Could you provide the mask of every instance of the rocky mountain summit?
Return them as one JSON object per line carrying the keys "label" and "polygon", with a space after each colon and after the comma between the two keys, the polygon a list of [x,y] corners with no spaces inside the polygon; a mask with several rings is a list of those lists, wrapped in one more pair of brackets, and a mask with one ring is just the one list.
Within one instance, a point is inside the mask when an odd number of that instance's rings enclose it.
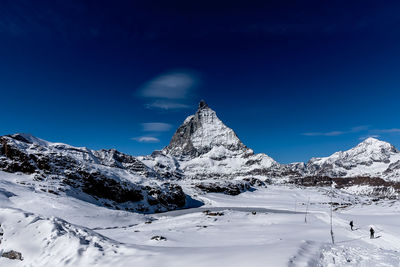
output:
{"label": "rocky mountain summit", "polygon": [[186,118],[183,123],[177,130],[173,136],[169,145],[162,150],[154,152],[151,156],[139,157],[145,164],[161,175],[166,175],[170,177],[183,177],[193,179],[225,179],[232,180],[242,177],[247,177],[253,175],[271,175],[275,172],[279,172],[281,165],[265,154],[256,154],[242,143],[233,130],[225,125],[217,116],[215,111],[210,108],[204,101],[201,101],[196,113]]}
{"label": "rocky mountain summit", "polygon": [[177,157],[185,157],[194,158],[206,154],[216,147],[220,147],[228,151],[232,154],[245,154],[249,155],[253,154],[253,151],[249,149],[240,141],[235,132],[224,124],[217,116],[215,111],[210,108],[204,101],[200,101],[197,112],[193,115],[188,117],[177,130],[173,136],[169,145],[163,149],[163,153]]}

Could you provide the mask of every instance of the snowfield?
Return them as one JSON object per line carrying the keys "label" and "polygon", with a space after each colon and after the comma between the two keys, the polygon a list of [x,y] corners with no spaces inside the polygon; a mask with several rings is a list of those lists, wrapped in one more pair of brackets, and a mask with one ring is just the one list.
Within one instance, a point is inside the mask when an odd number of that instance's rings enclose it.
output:
{"label": "snowfield", "polygon": [[[32,179],[29,175],[20,175],[0,172],[0,219],[2,235],[0,247],[1,252],[13,250],[22,253],[23,261],[0,258],[0,266],[207,266],[400,266],[400,205],[398,200],[387,200],[373,201],[369,198],[356,196],[344,191],[334,190],[333,230],[335,235],[335,244],[331,244],[330,229],[330,188],[303,188],[273,185],[233,196],[215,193],[197,195],[197,199],[205,203],[204,207],[147,215],[105,208],[61,193],[57,196],[16,182]],[[369,239],[369,226],[374,226],[376,239]],[[355,230],[350,231],[349,220],[354,220]]]}

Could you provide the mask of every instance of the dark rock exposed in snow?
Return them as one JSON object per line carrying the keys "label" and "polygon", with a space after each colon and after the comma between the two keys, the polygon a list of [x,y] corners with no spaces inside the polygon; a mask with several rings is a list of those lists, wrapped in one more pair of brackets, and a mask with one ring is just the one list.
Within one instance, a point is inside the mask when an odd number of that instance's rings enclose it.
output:
{"label": "dark rock exposed in snow", "polygon": [[222,193],[230,195],[238,195],[243,192],[246,191],[251,190],[251,187],[249,183],[244,181],[237,181],[233,182],[227,181],[223,181],[225,182],[202,182],[195,185],[195,187],[199,189],[204,192],[211,193]]}
{"label": "dark rock exposed in snow", "polygon": [[167,241],[167,238],[163,236],[154,236],[150,239],[152,240],[161,241]]}
{"label": "dark rock exposed in snow", "polygon": [[3,251],[2,257],[3,257],[14,260],[21,260],[21,261],[23,260],[22,255],[21,253],[13,250],[10,251],[4,252]]}

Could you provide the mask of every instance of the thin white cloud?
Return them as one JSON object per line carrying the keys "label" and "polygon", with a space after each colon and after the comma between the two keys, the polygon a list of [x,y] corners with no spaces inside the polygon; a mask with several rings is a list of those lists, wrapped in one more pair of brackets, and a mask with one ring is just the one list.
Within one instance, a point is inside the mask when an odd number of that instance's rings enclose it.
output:
{"label": "thin white cloud", "polygon": [[169,110],[182,109],[186,109],[191,107],[189,105],[173,101],[158,100],[151,103],[144,105],[149,109],[158,109]]}
{"label": "thin white cloud", "polygon": [[372,130],[373,132],[380,133],[400,133],[400,129],[398,128],[394,128],[390,129],[380,129]]}
{"label": "thin white cloud", "polygon": [[351,128],[350,132],[352,133],[363,132],[361,131],[366,131],[371,127],[368,125],[361,125],[363,126],[358,126]]}
{"label": "thin white cloud", "polygon": [[339,131],[321,132],[310,132],[302,133],[302,135],[307,136],[338,136],[346,134],[362,132],[363,131],[367,131],[369,127],[370,126],[356,126],[358,127],[353,127],[349,130],[345,131]]}
{"label": "thin white cloud", "polygon": [[152,132],[163,132],[171,130],[172,126],[171,124],[158,122],[153,122],[151,123],[142,123],[143,131]]}
{"label": "thin white cloud", "polygon": [[358,139],[362,141],[364,140],[371,137],[374,138],[378,138],[381,136],[379,135],[366,135],[368,136],[363,136]]}
{"label": "thin white cloud", "polygon": [[343,132],[339,131],[333,131],[331,132],[312,132],[302,133],[302,135],[307,136],[335,136],[343,134]]}
{"label": "thin white cloud", "polygon": [[163,74],[155,78],[148,82],[141,88],[140,92],[143,97],[153,98],[170,99],[185,99],[188,95],[190,91],[197,83],[197,78],[194,74],[187,72],[172,72]]}
{"label": "thin white cloud", "polygon": [[150,136],[143,136],[141,137],[136,137],[131,139],[133,140],[144,143],[157,143],[161,141],[158,138]]}
{"label": "thin white cloud", "polygon": [[182,71],[173,71],[159,75],[147,82],[142,86],[139,89],[137,93],[140,98],[149,99],[145,105],[149,109],[158,109],[169,110],[190,108],[187,101],[193,94],[199,82],[199,78],[198,74],[192,71],[180,70]]}

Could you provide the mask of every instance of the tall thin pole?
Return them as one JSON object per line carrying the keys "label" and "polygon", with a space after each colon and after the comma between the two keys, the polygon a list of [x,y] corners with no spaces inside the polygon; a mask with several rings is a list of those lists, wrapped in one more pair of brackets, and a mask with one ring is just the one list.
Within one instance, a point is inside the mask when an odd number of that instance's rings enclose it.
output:
{"label": "tall thin pole", "polygon": [[332,201],[333,195],[333,186],[334,188],[333,180],[331,180],[331,190],[330,203],[331,201],[330,210],[330,235],[331,233],[332,244],[334,244],[334,240],[333,225],[333,199]]}
{"label": "tall thin pole", "polygon": [[305,219],[305,223],[307,223],[307,220],[308,208],[310,200],[310,197],[308,197],[308,200],[306,208]]}

